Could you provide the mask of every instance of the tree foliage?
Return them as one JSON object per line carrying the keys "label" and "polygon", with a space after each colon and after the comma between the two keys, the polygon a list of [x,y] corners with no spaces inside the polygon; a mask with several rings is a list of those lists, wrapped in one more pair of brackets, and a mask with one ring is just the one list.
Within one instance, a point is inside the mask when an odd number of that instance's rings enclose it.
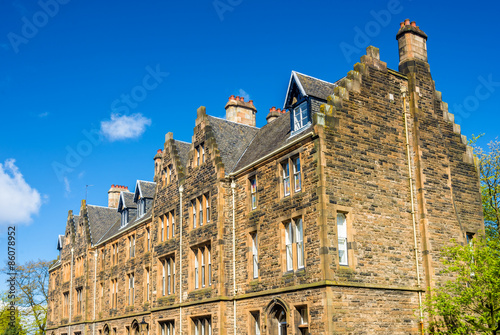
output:
{"label": "tree foliage", "polygon": [[474,239],[472,244],[463,246],[458,244],[445,250],[443,262],[447,269],[444,274],[453,275],[453,279],[434,289],[426,301],[426,310],[430,315],[429,333],[434,334],[458,335],[473,334],[500,334],[500,239],[482,236]]}
{"label": "tree foliage", "polygon": [[475,144],[478,138],[479,138],[483,135],[473,136],[471,141],[474,146],[474,152],[479,161],[481,190],[484,215],[485,225],[489,234],[500,236],[500,141],[496,140],[489,143],[487,152]]}
{"label": "tree foliage", "polygon": [[16,306],[18,307],[19,315],[23,326],[26,331],[31,334],[45,334],[47,315],[48,289],[49,285],[49,274],[48,270],[51,263],[41,260],[35,261],[28,261],[23,265],[19,265],[15,267],[16,277],[15,285],[16,289]]}

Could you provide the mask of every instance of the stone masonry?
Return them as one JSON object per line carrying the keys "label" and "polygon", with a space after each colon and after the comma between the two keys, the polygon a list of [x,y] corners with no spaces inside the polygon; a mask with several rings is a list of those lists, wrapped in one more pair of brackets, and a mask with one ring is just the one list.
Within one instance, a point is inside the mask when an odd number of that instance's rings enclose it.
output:
{"label": "stone masonry", "polygon": [[[427,319],[419,312],[428,288],[445,279],[439,251],[454,239],[465,244],[466,236],[484,231],[477,166],[469,146],[432,79],[427,58],[426,35],[414,22],[404,21],[397,34],[400,58],[399,71],[392,70],[380,59],[379,50],[372,46],[348,74],[333,84],[293,71],[283,110],[272,107],[265,126],[256,129],[254,103],[232,95],[226,106],[226,120],[208,115],[204,107],[198,108],[191,143],[174,140],[172,132],[166,134],[164,146],[154,157],[154,182],[138,181],[134,193],[122,186],[112,185],[108,207],[91,206],[82,201],[78,216],[69,211],[65,234],[58,238],[59,258],[51,268],[47,329],[53,335],[119,335],[140,334],[142,322],[150,334],[220,335],[351,334],[421,334]],[[133,218],[123,221],[125,210]],[[141,200],[145,203],[141,217]]]}

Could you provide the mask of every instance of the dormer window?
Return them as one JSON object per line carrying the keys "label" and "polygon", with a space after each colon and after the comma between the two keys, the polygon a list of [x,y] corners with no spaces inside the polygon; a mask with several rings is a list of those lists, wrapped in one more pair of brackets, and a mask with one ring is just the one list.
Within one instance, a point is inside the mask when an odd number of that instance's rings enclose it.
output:
{"label": "dormer window", "polygon": [[123,209],[121,213],[121,227],[125,227],[123,226],[127,225],[129,217],[128,219],[128,209]]}
{"label": "dormer window", "polygon": [[143,216],[145,216],[144,215],[146,211],[146,200],[144,198],[140,198],[138,202],[138,216],[139,218]]}
{"label": "dormer window", "polygon": [[299,105],[293,109],[293,131],[296,132],[303,128],[308,124],[309,120],[308,104],[306,100]]}

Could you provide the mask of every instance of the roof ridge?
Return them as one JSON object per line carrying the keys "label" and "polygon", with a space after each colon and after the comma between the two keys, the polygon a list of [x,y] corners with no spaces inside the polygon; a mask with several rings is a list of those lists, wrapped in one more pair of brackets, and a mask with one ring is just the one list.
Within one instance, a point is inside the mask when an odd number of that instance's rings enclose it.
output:
{"label": "roof ridge", "polygon": [[111,207],[106,206],[96,205],[87,205],[87,207],[97,207],[109,209],[116,209]]}
{"label": "roof ridge", "polygon": [[139,182],[152,183],[156,184],[156,182],[149,181],[143,180],[137,180],[137,182]]}
{"label": "roof ridge", "polygon": [[174,141],[179,142],[185,143],[190,145],[193,143],[190,142],[179,140],[174,139]]}
{"label": "roof ridge", "polygon": [[[331,82],[321,79],[305,74],[301,73],[297,71],[292,70],[292,72],[296,72],[294,73],[305,76],[316,80],[321,81],[325,83],[335,85],[335,83],[338,81],[334,82]],[[342,76],[341,80],[343,78]]]}
{"label": "roof ridge", "polygon": [[228,122],[237,124],[242,126],[258,129],[261,129],[255,126],[253,126],[247,125],[233,121],[228,120],[223,118],[217,117],[210,115],[206,115],[209,117],[215,118],[220,120]]}

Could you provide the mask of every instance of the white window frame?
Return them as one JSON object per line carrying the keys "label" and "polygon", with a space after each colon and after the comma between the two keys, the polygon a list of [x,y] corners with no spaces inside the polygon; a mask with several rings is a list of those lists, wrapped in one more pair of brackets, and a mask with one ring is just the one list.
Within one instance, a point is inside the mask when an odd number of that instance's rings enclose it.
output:
{"label": "white window frame", "polygon": [[170,234],[169,230],[170,226],[170,213],[167,213],[166,216],[166,240],[169,240],[170,238]]}
{"label": "white window frame", "polygon": [[162,296],[165,296],[166,294],[165,284],[166,276],[165,265],[166,267],[166,259],[164,259],[161,261],[162,265]]}
{"label": "white window frame", "polygon": [[204,197],[205,197],[205,201],[206,215],[206,222],[209,223],[210,221],[210,196],[208,192]]}
{"label": "white window frame", "polygon": [[256,232],[252,234],[252,259],[253,277],[254,279],[258,278],[259,274],[258,257],[258,239],[257,232]]}
{"label": "white window frame", "polygon": [[203,205],[203,196],[201,196],[197,198],[197,202],[199,210],[199,225],[200,227],[203,226],[203,210],[204,212]]}
{"label": "white window frame", "polygon": [[196,213],[197,209],[196,211],[196,199],[192,200],[192,213],[193,219],[192,217],[193,221],[193,229],[197,228]]}
{"label": "white window frame", "polygon": [[294,192],[300,192],[301,190],[301,167],[300,156],[298,156],[293,158],[292,157],[292,161],[294,176]]}
{"label": "white window frame", "polygon": [[283,188],[284,196],[290,196],[291,192],[290,177],[289,160],[287,159],[286,161],[281,164],[282,172],[283,184]]}
{"label": "white window frame", "polygon": [[347,266],[349,265],[348,256],[348,248],[347,223],[347,219],[345,213],[337,213],[337,227],[338,241],[338,245],[339,265]]}
{"label": "white window frame", "polygon": [[308,103],[309,102],[305,101],[303,102],[293,109],[293,131],[296,132],[303,128],[309,123],[309,118]]}
{"label": "white window frame", "polygon": [[133,305],[134,304],[135,292],[135,282],[134,273],[130,273],[132,274],[129,274],[129,300],[128,298],[129,305]]}
{"label": "white window frame", "polygon": [[286,252],[286,270],[288,271],[292,271],[293,269],[293,231],[292,226],[293,226],[292,222],[288,222],[285,226],[285,234]]}
{"label": "white window frame", "polygon": [[199,287],[199,268],[198,253],[198,249],[195,249],[194,253],[195,259],[194,258],[195,264],[195,289],[198,289]]}
{"label": "white window frame", "polygon": [[161,223],[161,242],[165,241],[164,240],[164,216],[162,216],[160,217]]}
{"label": "white window frame", "polygon": [[207,247],[207,251],[208,265],[208,285],[211,286],[212,284],[212,274],[211,257],[211,246]]}
{"label": "white window frame", "polygon": [[253,210],[257,208],[257,178],[256,176],[252,176],[250,179],[250,183],[251,199],[251,209]]}
{"label": "white window frame", "polygon": [[301,269],[305,267],[304,251],[304,238],[303,225],[303,221],[301,217],[298,218],[294,220],[295,232],[296,251],[297,255],[296,254],[297,262],[297,269]]}
{"label": "white window frame", "polygon": [[146,301],[149,301],[150,299],[150,273],[149,268],[147,268],[145,269],[146,273]]}

